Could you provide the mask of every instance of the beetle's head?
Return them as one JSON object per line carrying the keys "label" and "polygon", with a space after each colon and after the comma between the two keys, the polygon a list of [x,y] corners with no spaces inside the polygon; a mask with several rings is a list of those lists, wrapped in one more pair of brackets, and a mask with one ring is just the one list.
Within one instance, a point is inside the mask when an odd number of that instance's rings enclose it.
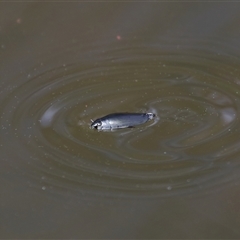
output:
{"label": "beetle's head", "polygon": [[91,125],[92,130],[93,129],[97,129],[97,130],[101,129],[102,123],[100,120],[95,120],[97,121],[93,121]]}
{"label": "beetle's head", "polygon": [[148,116],[151,121],[154,117],[155,117],[157,116],[153,113],[147,113]]}

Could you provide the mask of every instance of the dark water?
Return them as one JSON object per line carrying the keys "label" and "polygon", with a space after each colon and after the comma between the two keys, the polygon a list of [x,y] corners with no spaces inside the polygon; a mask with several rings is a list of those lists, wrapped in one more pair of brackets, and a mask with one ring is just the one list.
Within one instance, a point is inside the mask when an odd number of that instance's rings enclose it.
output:
{"label": "dark water", "polygon": [[[1,3],[0,47],[0,63],[1,160],[1,200],[0,237],[9,238],[238,238],[240,234],[240,221],[238,210],[240,144],[239,138],[240,84],[239,3],[73,3],[33,3]],[[111,132],[98,132],[89,128],[91,120],[116,112],[153,112],[158,116],[155,120],[139,127]]]}

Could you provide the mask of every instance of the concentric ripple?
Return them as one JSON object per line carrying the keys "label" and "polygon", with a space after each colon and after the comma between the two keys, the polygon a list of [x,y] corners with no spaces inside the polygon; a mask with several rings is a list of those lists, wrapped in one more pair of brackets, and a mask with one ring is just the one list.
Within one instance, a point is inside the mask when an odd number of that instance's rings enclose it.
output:
{"label": "concentric ripple", "polygon": [[[60,66],[53,66],[50,61],[34,75],[31,71],[18,77],[17,85],[13,88],[6,87],[3,93],[1,103],[2,148],[5,162],[16,173],[21,173],[30,185],[43,190],[67,192],[84,194],[88,193],[127,197],[132,196],[167,196],[192,192],[199,189],[216,188],[233,179],[231,173],[232,169],[239,166],[239,142],[240,73],[239,68],[240,62],[233,54],[233,50],[223,44],[215,44],[215,48],[211,51],[213,43],[190,42],[180,41],[177,46],[175,42],[144,45],[123,43],[92,47],[92,51],[77,53],[77,49],[69,50],[69,60]],[[89,128],[90,120],[115,112],[144,112],[153,111],[159,117],[154,121],[133,129],[127,129],[111,132],[98,132]],[[77,54],[85,56],[77,58]],[[62,58],[58,55],[56,59]]]}

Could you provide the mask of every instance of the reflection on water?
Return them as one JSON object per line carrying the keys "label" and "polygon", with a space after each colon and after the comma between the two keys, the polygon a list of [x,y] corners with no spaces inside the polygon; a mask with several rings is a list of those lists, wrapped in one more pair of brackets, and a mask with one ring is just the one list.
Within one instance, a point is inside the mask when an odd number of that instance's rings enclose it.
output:
{"label": "reflection on water", "polygon": [[[138,42],[107,43],[103,46],[83,46],[80,57],[77,48],[65,50],[64,55],[74,59],[72,63],[55,66],[54,59],[59,59],[63,53],[49,57],[49,61],[36,71],[36,67],[32,66],[28,73],[17,76],[15,87],[3,91],[1,106],[2,118],[1,118],[3,154],[11,157],[6,163],[19,175],[19,168],[23,174],[20,178],[29,181],[36,189],[62,193],[66,191],[76,194],[86,194],[128,197],[164,197],[191,193],[201,189],[219,189],[223,183],[231,182],[234,178],[230,173],[233,168],[239,165],[237,160],[240,155],[238,131],[239,127],[238,117],[240,104],[239,90],[240,72],[238,68],[240,61],[232,56],[234,49],[224,44],[187,39],[175,41],[161,40],[157,43],[142,44]],[[154,111],[158,117],[155,121],[139,127],[111,132],[98,132],[90,129],[90,120],[115,112],[147,112]]]}

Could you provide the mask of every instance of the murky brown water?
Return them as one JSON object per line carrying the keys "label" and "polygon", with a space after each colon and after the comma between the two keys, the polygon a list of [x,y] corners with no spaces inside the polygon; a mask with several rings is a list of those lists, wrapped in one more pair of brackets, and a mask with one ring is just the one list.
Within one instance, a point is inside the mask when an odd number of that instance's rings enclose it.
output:
{"label": "murky brown water", "polygon": [[[1,158],[1,200],[0,237],[5,238],[200,238],[240,238],[240,221],[238,209],[240,143],[239,138],[240,95],[239,4],[161,3],[157,4],[129,3],[29,3],[13,4],[1,3],[0,46],[0,63]],[[116,112],[155,112],[157,119],[139,127],[109,132],[98,132],[89,128],[91,120]]]}

